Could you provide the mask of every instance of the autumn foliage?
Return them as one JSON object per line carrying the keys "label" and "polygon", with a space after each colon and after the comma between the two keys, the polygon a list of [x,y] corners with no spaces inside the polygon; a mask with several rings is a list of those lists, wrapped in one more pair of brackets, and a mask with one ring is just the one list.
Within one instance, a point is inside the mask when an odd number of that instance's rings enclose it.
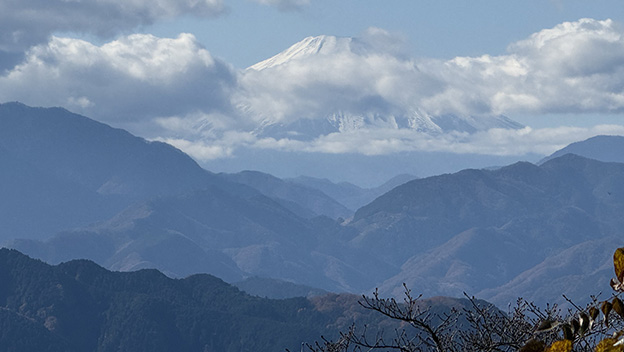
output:
{"label": "autumn foliage", "polygon": [[[562,335],[562,339],[551,344],[546,351],[553,352],[557,351],[568,352],[573,351],[575,343],[582,343],[586,345],[590,336],[597,335],[602,337],[595,346],[595,352],[624,352],[624,330],[615,328],[611,323],[612,319],[621,322],[624,318],[624,304],[619,296],[624,290],[624,248],[619,248],[614,252],[613,261],[616,278],[611,279],[610,284],[614,292],[612,299],[595,302],[585,309],[579,311],[564,322],[548,319],[542,322],[536,332],[544,332],[559,328]],[[535,347],[535,340],[528,342],[520,351],[522,352],[545,351]],[[610,337],[604,337],[613,330]],[[601,314],[602,315],[601,324],[599,320]]]}

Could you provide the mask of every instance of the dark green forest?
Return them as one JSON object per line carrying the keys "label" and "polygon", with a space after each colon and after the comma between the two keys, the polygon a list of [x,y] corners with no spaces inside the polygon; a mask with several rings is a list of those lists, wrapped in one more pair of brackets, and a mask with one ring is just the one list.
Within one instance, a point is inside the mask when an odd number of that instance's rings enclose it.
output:
{"label": "dark green forest", "polygon": [[348,327],[356,320],[393,328],[392,324],[382,322],[382,318],[360,307],[357,296],[330,294],[322,297],[275,300],[251,296],[213,276],[204,274],[194,275],[184,279],[171,279],[156,270],[142,270],[134,272],[111,272],[88,260],[76,260],[53,266],[31,258],[15,250],[0,249],[0,345],[3,351],[195,351],[270,351],[299,350],[303,342],[310,343],[323,336],[335,337],[339,331]]}

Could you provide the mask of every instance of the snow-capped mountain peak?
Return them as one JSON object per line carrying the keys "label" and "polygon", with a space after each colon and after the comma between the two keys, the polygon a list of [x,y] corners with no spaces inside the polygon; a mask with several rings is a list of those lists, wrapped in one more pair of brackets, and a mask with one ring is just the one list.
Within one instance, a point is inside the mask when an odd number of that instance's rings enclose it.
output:
{"label": "snow-capped mountain peak", "polygon": [[265,69],[283,64],[290,61],[300,59],[318,54],[328,54],[350,50],[350,46],[354,38],[320,35],[322,36],[308,37],[290,47],[284,51],[270,58],[253,65],[248,68],[259,71]]}
{"label": "snow-capped mountain peak", "polygon": [[[326,35],[306,38],[273,57],[251,66],[242,76],[250,82],[265,84],[259,92],[264,99],[241,99],[237,105],[241,112],[252,117],[253,121],[262,121],[253,131],[257,136],[279,139],[284,138],[303,140],[311,140],[334,133],[352,134],[372,130],[398,130],[435,135],[451,132],[472,133],[493,128],[522,128],[523,126],[503,116],[484,116],[452,113],[434,114],[416,104],[422,96],[415,92],[410,99],[393,97],[403,93],[397,87],[411,88],[420,85],[419,81],[430,78],[416,73],[419,69],[413,61],[390,56],[383,50],[379,51],[374,41],[358,38],[327,36]],[[402,73],[406,76],[398,78]]]}

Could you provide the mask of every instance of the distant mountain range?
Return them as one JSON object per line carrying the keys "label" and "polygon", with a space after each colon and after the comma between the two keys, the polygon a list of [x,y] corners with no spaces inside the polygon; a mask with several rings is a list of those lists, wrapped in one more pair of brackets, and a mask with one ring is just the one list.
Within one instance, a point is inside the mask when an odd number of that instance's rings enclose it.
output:
{"label": "distant mountain range", "polygon": [[[621,214],[624,210],[624,164],[600,162],[571,154],[567,154],[538,166],[527,163],[518,163],[495,171],[467,170],[453,174],[412,181],[396,188],[357,211],[350,225],[358,230],[349,243],[401,269],[380,286],[382,292],[395,295],[403,281],[426,295],[441,294],[456,296],[465,292],[474,293],[497,304],[506,305],[510,297],[531,296],[539,303],[560,301],[562,292],[577,300],[587,300],[590,292],[582,293],[576,288],[577,297],[565,291],[585,280],[590,282],[601,281],[605,289],[611,273],[608,264],[613,250],[622,244],[621,230],[624,225]],[[560,268],[563,261],[548,260],[582,244],[585,250],[599,251],[591,255],[597,262],[582,268],[575,267],[572,258],[564,260],[571,266],[564,271],[550,271],[571,276],[566,279],[552,275],[548,280],[561,280],[576,283],[551,289],[549,294],[537,298],[533,293],[541,287],[525,279],[523,290],[513,291],[521,286],[505,286],[532,269],[541,275],[546,272],[544,266],[555,265]],[[579,249],[567,253],[577,255],[582,254]],[[603,268],[598,277],[595,271],[599,268]]]}
{"label": "distant mountain range", "polygon": [[306,186],[310,188],[316,189],[330,196],[354,212],[361,207],[369,203],[379,196],[387,192],[395,187],[407,182],[419,178],[415,176],[407,174],[402,174],[396,176],[379,186],[371,188],[363,188],[347,182],[334,183],[326,179],[322,179],[305,176],[300,176],[296,178],[286,179],[285,181]]}
{"label": "distant mountain range", "polygon": [[247,185],[258,190],[267,196],[271,197],[285,207],[302,217],[310,218],[322,215],[334,218],[352,216],[355,209],[349,209],[334,198],[326,195],[321,188],[306,185],[302,183],[288,182],[271,175],[255,171],[243,171],[235,174],[220,174],[225,179]]}
{"label": "distant mountain range", "polygon": [[[317,178],[282,179],[256,172],[216,175],[200,168],[192,159],[167,144],[150,142],[60,109],[39,109],[15,103],[0,105],[0,206],[1,240],[13,248],[54,264],[78,258],[90,259],[107,268],[125,271],[155,267],[173,278],[209,272],[233,283],[254,277],[284,281],[264,281],[267,286],[286,284],[306,285],[329,291],[370,292],[377,286],[384,295],[397,295],[403,282],[428,296],[441,295],[459,296],[465,291],[503,306],[518,296],[530,297],[538,303],[561,301],[561,292],[582,302],[599,286],[607,290],[612,250],[620,246],[624,224],[624,164],[603,162],[571,154],[556,157],[539,165],[522,162],[495,170],[470,170],[419,179],[407,175],[377,189],[364,189],[344,183],[336,184]],[[559,282],[558,287],[549,290],[548,282]],[[576,267],[580,257],[585,265]]]}
{"label": "distant mountain range", "polygon": [[573,143],[557,151],[539,162],[541,164],[547,161],[570,153],[605,162],[615,162],[624,163],[624,136],[606,136],[602,135],[590,138],[586,140]]}

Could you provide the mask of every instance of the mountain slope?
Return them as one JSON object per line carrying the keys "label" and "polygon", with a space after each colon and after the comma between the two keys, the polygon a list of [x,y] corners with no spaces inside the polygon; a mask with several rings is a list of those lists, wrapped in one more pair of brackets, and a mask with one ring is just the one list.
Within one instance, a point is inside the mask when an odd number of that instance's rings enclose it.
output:
{"label": "mountain slope", "polygon": [[342,247],[334,242],[322,245],[325,229],[339,226],[329,219],[308,220],[293,213],[309,206],[314,210],[332,215],[351,215],[347,209],[320,192],[284,182],[269,175],[250,173],[230,177],[262,188],[270,197],[251,187],[205,171],[186,155],[166,144],[150,142],[61,109],[32,108],[16,103],[0,105],[0,152],[2,209],[0,241],[40,258],[56,263],[78,258],[89,258],[113,270],[134,270],[144,268],[157,268],[173,276],[186,276],[193,273],[208,272],[230,281],[238,281],[247,276],[273,277],[333,290],[352,290],[350,283],[362,280],[363,272],[336,258]]}
{"label": "mountain slope", "polygon": [[321,55],[332,54],[338,51],[350,50],[353,43],[353,38],[328,36],[322,35],[323,36],[311,37],[307,37],[280,53],[270,58],[249,67],[248,69],[258,70],[262,70],[278,66],[290,62],[294,60],[303,59],[309,56],[321,54]]}
{"label": "mountain slope", "polygon": [[[358,303],[359,296],[330,294],[309,299],[301,298],[274,300],[250,296],[214,277],[207,275],[195,275],[181,280],[171,279],[155,270],[144,270],[128,273],[110,272],[89,261],[78,260],[52,266],[30,258],[14,250],[0,249],[0,327],[0,346],[5,350],[63,352],[109,352],[175,351],[186,352],[217,351],[251,351],[266,352],[301,349],[303,343],[312,343],[324,336],[329,339],[337,339],[339,331],[345,331],[354,324],[362,327],[368,325],[367,331],[374,334],[384,328],[389,334],[402,327],[399,322],[389,321],[376,312],[362,308]],[[471,306],[466,299],[439,298],[420,300],[419,304],[437,314],[448,313],[451,308],[460,310]]]}
{"label": "mountain slope", "polygon": [[624,163],[624,155],[621,150],[624,150],[624,136],[610,136],[602,135],[590,138],[586,140],[573,143],[565,147],[546,157],[539,162],[541,164],[547,161],[564,155],[570,153],[597,160],[608,162],[617,162]]}
{"label": "mountain slope", "polygon": [[110,269],[127,271],[145,268],[156,268],[174,277],[182,277],[197,273],[210,273],[231,282],[250,276],[270,277],[334,291],[354,291],[351,285],[366,281],[367,274],[364,268],[356,268],[339,259],[345,254],[343,244],[330,236],[339,226],[330,218],[320,218],[312,221],[297,216],[272,199],[260,194],[248,197],[236,196],[216,187],[211,187],[179,196],[164,197],[136,204],[107,221],[81,230],[61,232],[45,242],[28,240],[17,240],[10,243],[11,247],[52,263],[57,263],[76,258],[89,258]]}
{"label": "mountain slope", "polygon": [[402,174],[396,176],[379,186],[371,188],[363,188],[347,182],[334,183],[327,179],[321,179],[312,177],[304,176],[288,179],[285,181],[317,189],[328,195],[350,209],[354,211],[369,203],[379,196],[389,191],[395,187],[412,180],[418,177],[407,174]]}
{"label": "mountain slope", "polygon": [[[554,254],[561,253],[578,244],[619,235],[624,223],[620,215],[624,210],[624,164],[605,163],[568,154],[539,166],[526,163],[518,163],[495,171],[467,170],[454,174],[412,181],[398,187],[357,211],[351,224],[357,231],[349,244],[387,262],[401,267],[400,272],[379,286],[383,294],[397,294],[403,281],[409,283],[414,290],[428,294],[460,295],[465,291],[469,293],[488,292],[498,305],[507,305],[500,300],[524,295],[533,297],[540,303],[561,301],[561,295],[553,295],[554,291],[542,291],[542,296],[532,295],[540,286],[529,276],[522,287],[516,284],[504,286],[524,272],[528,272]],[[586,300],[591,292],[587,289],[575,291],[573,299]],[[614,249],[601,246],[603,258],[610,258]],[[603,262],[588,267],[586,274]],[[542,280],[554,280],[560,278],[545,276]]]}
{"label": "mountain slope", "polygon": [[352,215],[352,211],[347,208],[320,190],[312,188],[299,184],[287,182],[271,175],[255,171],[243,171],[235,174],[221,174],[219,175],[230,181],[250,186],[275,200],[285,207],[303,217],[309,218],[321,215],[327,216],[334,219],[340,217],[346,218]]}
{"label": "mountain slope", "polygon": [[124,130],[116,129],[59,108],[31,108],[18,103],[0,104],[0,146],[17,158],[60,178],[77,183],[89,190],[104,195],[118,195],[136,198],[156,195],[173,194],[202,186],[209,180],[217,180],[185,154],[169,145],[158,142],[149,142],[134,136]]}
{"label": "mountain slope", "polygon": [[2,166],[0,194],[5,212],[0,212],[0,222],[3,226],[0,242],[16,237],[40,238],[63,229],[86,225],[97,220],[106,219],[135,201],[155,196],[179,193],[201,188],[211,184],[226,184],[222,180],[199,167],[189,156],[166,144],[157,142],[148,142],[125,131],[113,128],[59,108],[33,108],[17,103],[0,104],[0,162]]}
{"label": "mountain slope", "polygon": [[[609,297],[610,288],[608,284],[613,275],[613,265],[612,256],[607,255],[623,245],[622,236],[602,238],[580,243],[547,257],[543,261],[501,286],[479,292],[478,296],[499,303],[509,302],[514,300],[517,296],[516,292],[522,292],[525,299],[536,302],[542,305],[546,304],[544,297],[556,297],[564,294],[578,303],[588,301],[590,293],[596,295],[602,293],[601,298]],[[589,292],[587,288],[593,288],[596,292]]]}
{"label": "mountain slope", "polygon": [[[88,261],[73,261],[54,267],[30,259],[15,251],[0,249],[0,275],[4,283],[0,296],[5,314],[0,314],[0,322],[5,323],[4,316],[18,314],[37,327],[30,330],[35,334],[30,338],[43,344],[49,339],[57,343],[50,346],[38,345],[34,350],[67,351],[201,351],[207,350],[238,351],[243,348],[260,351],[272,351],[298,347],[302,341],[311,341],[319,336],[322,328],[329,321],[328,317],[316,312],[312,304],[304,299],[295,299],[288,301],[272,301],[248,296],[214,277],[200,275],[181,280],[172,280],[152,269],[131,273],[117,273],[109,272]],[[22,332],[3,331],[1,344],[16,343],[24,349],[14,337]]]}

